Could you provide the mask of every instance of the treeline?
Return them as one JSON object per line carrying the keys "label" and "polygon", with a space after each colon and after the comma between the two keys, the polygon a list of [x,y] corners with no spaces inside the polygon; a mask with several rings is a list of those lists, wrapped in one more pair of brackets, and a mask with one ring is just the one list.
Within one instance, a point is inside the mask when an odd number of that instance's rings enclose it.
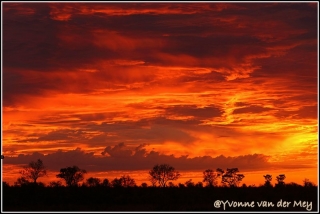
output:
{"label": "treeline", "polygon": [[[238,168],[229,168],[225,171],[219,167],[216,170],[210,169],[203,171],[203,181],[195,183],[190,179],[184,183],[173,184],[173,181],[178,180],[181,175],[175,168],[167,164],[156,164],[149,172],[148,179],[152,185],[149,185],[144,182],[139,187],[181,187],[179,188],[188,187],[247,187],[247,185],[245,184],[240,185],[245,176],[239,173]],[[69,167],[61,168],[60,173],[56,175],[56,177],[62,179],[60,180],[50,182],[46,187],[56,187],[65,186],[80,186],[79,182],[82,182],[81,186],[92,187],[138,187],[135,180],[128,175],[124,175],[119,178],[115,178],[110,181],[106,178],[102,180],[101,178],[91,177],[85,180],[84,177],[87,172],[85,169],[81,169],[77,166],[71,166]],[[37,182],[38,178],[47,176],[47,171],[41,159],[36,160],[38,161],[32,161],[19,172],[21,175],[14,184],[13,186],[27,186],[31,185],[46,186],[43,182]],[[293,182],[286,184],[285,181],[286,177],[285,174],[281,174],[276,177],[276,182],[275,186],[271,185],[272,175],[268,174],[263,176],[265,180],[263,185],[260,186],[266,187],[300,186],[302,186]],[[311,187],[316,185],[307,179],[303,181],[303,187]],[[8,182],[3,182],[3,187],[9,187]],[[255,187],[254,185],[249,187]]]}
{"label": "treeline", "polygon": [[[295,183],[285,183],[285,174],[276,176],[277,182],[275,186],[271,185],[272,175],[264,175],[265,183],[259,187],[240,184],[245,176],[236,168],[230,168],[225,171],[219,168],[215,170],[209,169],[203,171],[203,182],[194,183],[191,179],[184,183],[172,183],[180,178],[181,174],[171,166],[167,164],[156,164],[149,172],[148,178],[151,184],[143,183],[138,186],[133,178],[127,175],[111,180],[92,177],[85,179],[84,177],[87,171],[76,166],[61,168],[56,177],[62,179],[52,182],[47,186],[37,180],[41,177],[47,176],[47,171],[41,159],[31,162],[20,171],[21,175],[12,187],[3,181],[3,211],[10,211],[258,211],[317,211],[317,186],[306,179],[303,186]],[[283,202],[301,202],[301,206],[275,206],[271,207],[265,206],[244,207],[234,206],[236,202],[244,202],[267,204],[271,202],[276,205]],[[225,208],[216,206],[216,201],[227,201],[234,205]]]}
{"label": "treeline", "polygon": [[[317,187],[308,187],[287,185],[280,187],[239,187],[235,188],[225,187],[205,187],[186,185],[162,188],[156,187],[121,187],[93,186],[89,187],[84,185],[78,186],[71,186],[45,187],[33,184],[25,186],[12,186],[3,188],[3,196],[2,198],[4,211],[210,211],[208,212],[218,211],[318,211],[318,206]],[[234,202],[247,202],[254,203],[255,207],[243,207],[233,206],[224,208],[214,206],[217,200],[231,203]],[[275,206],[271,207],[264,206],[258,207],[257,202],[262,203],[268,203],[272,202]],[[292,206],[278,206],[278,202],[290,202]],[[301,202],[302,206],[292,207],[294,202]]]}

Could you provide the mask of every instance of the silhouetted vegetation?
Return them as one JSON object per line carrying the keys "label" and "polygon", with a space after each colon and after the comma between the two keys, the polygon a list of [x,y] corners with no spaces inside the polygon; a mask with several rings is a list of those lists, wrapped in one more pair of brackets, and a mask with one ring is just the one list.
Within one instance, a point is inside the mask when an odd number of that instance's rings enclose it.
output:
{"label": "silhouetted vegetation", "polygon": [[89,177],[91,178],[87,179],[85,184],[90,187],[97,187],[101,185],[101,180],[99,178]]}
{"label": "silhouetted vegetation", "polygon": [[112,186],[115,187],[136,187],[136,185],[135,180],[131,178],[131,177],[127,175],[124,175],[122,176],[118,179],[119,178],[115,178],[112,182]]}
{"label": "silhouetted vegetation", "polygon": [[36,183],[38,178],[47,175],[47,173],[44,165],[42,160],[40,159],[36,160],[38,161],[33,161],[28,164],[28,165],[24,167],[24,169],[20,171],[21,177],[21,183],[31,182],[29,181],[31,180],[34,184]]}
{"label": "silhouetted vegetation", "polygon": [[315,187],[316,185],[312,182],[310,182],[310,180],[306,178],[303,180],[304,187]]}
{"label": "silhouetted vegetation", "polygon": [[81,169],[77,166],[72,166],[74,167],[69,167],[60,169],[60,173],[55,177],[61,178],[65,180],[67,186],[77,186],[79,182],[83,180],[84,178],[84,174],[87,173],[86,170]]}
{"label": "silhouetted vegetation", "polygon": [[277,183],[275,186],[278,187],[282,187],[286,184],[285,183],[284,181],[286,177],[285,174],[281,174],[276,177]]}
{"label": "silhouetted vegetation", "polygon": [[[7,182],[3,182],[3,210],[6,211],[211,211],[307,211],[315,211],[318,209],[317,200],[317,186],[307,179],[303,180],[303,186],[293,182],[286,184],[284,181],[286,177],[284,174],[277,176],[277,185],[271,186],[272,175],[264,175],[265,183],[260,186],[242,184],[240,188],[240,183],[244,177],[237,168],[230,168],[225,171],[219,168],[215,171],[208,169],[203,172],[203,180],[205,187],[202,182],[194,183],[191,178],[184,183],[175,184],[171,181],[177,180],[181,175],[171,166],[164,164],[162,165],[157,165],[149,172],[150,178],[156,180],[159,185],[157,186],[151,182],[150,187],[146,182],[137,187],[135,180],[128,175],[124,175],[119,178],[115,178],[110,182],[107,178],[103,179],[99,178],[91,177],[85,180],[80,187],[79,182],[84,180],[84,175],[87,171],[75,166],[61,169],[57,177],[65,181],[65,187],[60,180],[51,182],[46,186],[40,182],[30,181],[24,177],[18,178],[14,185],[10,186]],[[252,202],[256,205],[253,207],[244,207],[232,205],[218,208],[214,205],[217,200],[231,203]],[[298,204],[302,206],[293,206],[294,200]],[[286,206],[286,202],[291,202],[291,206]],[[273,203],[275,206],[267,206],[268,203]],[[218,178],[221,178],[219,186]]]}
{"label": "silhouetted vegetation", "polygon": [[102,186],[105,187],[111,187],[111,184],[108,179],[105,178],[102,183]]}
{"label": "silhouetted vegetation", "polygon": [[265,182],[264,186],[267,187],[272,187],[271,180],[272,182],[272,175],[267,174],[267,175],[262,176],[265,178]]}
{"label": "silhouetted vegetation", "polygon": [[[5,185],[3,189],[3,210],[6,211],[211,211],[223,211],[223,207],[219,208],[213,207],[216,200],[244,202],[259,202],[263,201],[272,202],[276,205],[274,207],[256,207],[227,207],[225,211],[307,211],[306,207],[292,207],[293,201],[312,203],[312,212],[317,210],[317,186],[307,186],[286,184],[283,188],[277,188],[273,187],[269,188],[247,186],[249,187],[233,187],[235,188],[224,187],[206,188],[199,185],[195,185],[191,182],[187,182],[178,186],[168,184],[167,188],[162,188],[143,185],[140,187],[123,188],[99,186],[77,186],[79,187],[55,186],[11,186]],[[292,203],[290,207],[276,207],[277,204],[280,200],[287,201]]]}
{"label": "silhouetted vegetation", "polygon": [[230,187],[237,187],[245,176],[242,174],[238,174],[239,171],[238,168],[228,168],[227,171],[222,174],[222,181],[223,185]]}
{"label": "silhouetted vegetation", "polygon": [[59,187],[63,186],[61,181],[53,181],[49,183],[49,187]]}
{"label": "silhouetted vegetation", "polygon": [[203,172],[203,179],[204,177],[203,182],[207,183],[206,184],[206,186],[211,187],[216,186],[217,184],[217,182],[218,174],[211,169],[208,169]]}
{"label": "silhouetted vegetation", "polygon": [[180,174],[179,172],[175,170],[175,168],[167,164],[160,164],[162,165],[157,164],[157,166],[156,164],[150,172],[149,170],[150,180],[154,187],[157,181],[160,187],[166,187],[166,183],[169,181],[177,180],[180,176]]}

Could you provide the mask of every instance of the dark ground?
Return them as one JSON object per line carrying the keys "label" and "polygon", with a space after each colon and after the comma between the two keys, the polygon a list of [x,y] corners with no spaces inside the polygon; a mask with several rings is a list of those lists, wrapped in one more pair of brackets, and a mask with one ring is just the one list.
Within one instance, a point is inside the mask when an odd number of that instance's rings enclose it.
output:
{"label": "dark ground", "polygon": [[[3,211],[206,211],[210,212],[215,211],[224,211],[222,203],[220,208],[215,208],[215,201],[220,200],[232,202],[253,202],[254,207],[240,207],[233,204],[225,204],[225,211],[308,211],[307,209],[314,211],[318,211],[317,195],[318,187],[293,187],[271,188],[257,187],[225,188],[221,187],[215,188],[190,187],[180,188],[175,187],[167,188],[138,187],[128,188],[86,187],[53,187],[43,187],[37,186],[15,187],[11,186],[3,188]],[[274,207],[258,207],[257,203],[262,201],[273,202]],[[283,201],[291,202],[288,207],[283,207]],[[282,200],[281,207],[277,206],[280,200]],[[298,206],[294,202],[298,203],[301,202]],[[310,206],[312,202],[312,209]]]}

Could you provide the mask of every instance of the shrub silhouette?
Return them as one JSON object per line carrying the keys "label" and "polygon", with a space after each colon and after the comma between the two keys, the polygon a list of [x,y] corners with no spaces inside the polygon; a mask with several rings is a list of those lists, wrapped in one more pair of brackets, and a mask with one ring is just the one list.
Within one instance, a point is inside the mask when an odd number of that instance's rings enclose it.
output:
{"label": "shrub silhouette", "polygon": [[191,181],[193,180],[191,179],[189,179],[189,180],[185,182],[185,186],[190,188],[191,186],[191,188],[194,187],[195,187],[195,183]]}
{"label": "shrub silhouette", "polygon": [[306,177],[303,181],[303,186],[306,187],[315,187],[316,185],[308,179]]}
{"label": "shrub silhouette", "polygon": [[128,175],[124,175],[122,176],[118,179],[119,178],[115,178],[112,182],[112,186],[115,187],[135,187],[136,185],[135,180],[133,179]]}
{"label": "shrub silhouette", "polygon": [[61,187],[63,186],[61,181],[53,181],[49,183],[49,187],[54,187],[52,188]]}
{"label": "shrub silhouette", "polygon": [[31,182],[24,177],[19,177],[15,183],[14,181],[14,186],[17,186],[18,187],[30,185]]}
{"label": "shrub silhouette", "polygon": [[101,185],[104,187],[111,187],[111,185],[110,181],[106,178],[102,181]]}
{"label": "shrub silhouette", "polygon": [[144,182],[142,184],[141,182],[141,187],[145,188],[148,187],[148,184]]}
{"label": "shrub silhouette", "polygon": [[91,177],[87,179],[85,184],[90,187],[97,187],[101,185],[101,180],[98,178]]}

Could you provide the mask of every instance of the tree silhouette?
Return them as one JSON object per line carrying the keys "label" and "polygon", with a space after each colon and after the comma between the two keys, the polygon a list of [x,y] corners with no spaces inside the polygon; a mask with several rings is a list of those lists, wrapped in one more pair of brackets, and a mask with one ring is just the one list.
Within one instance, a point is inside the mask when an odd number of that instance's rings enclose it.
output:
{"label": "tree silhouette", "polygon": [[220,172],[218,173],[212,170],[213,169],[208,169],[203,172],[203,182],[207,183],[206,184],[206,186],[210,187],[217,186],[217,179],[220,175]]}
{"label": "tree silhouette", "polygon": [[10,187],[9,183],[4,181],[2,183],[3,188],[5,188]]}
{"label": "tree silhouette", "polygon": [[65,180],[67,186],[77,186],[79,182],[83,180],[84,178],[84,174],[87,173],[86,170],[81,169],[77,166],[73,166],[73,167],[62,168],[60,169],[60,173],[56,175],[56,177],[61,178]]}
{"label": "tree silhouette", "polygon": [[62,181],[53,181],[49,183],[49,187],[62,187],[63,186],[61,182]]}
{"label": "tree silhouette", "polygon": [[88,185],[90,187],[95,187],[100,186],[101,182],[102,181],[98,178],[91,177],[86,180],[86,185]]}
{"label": "tree silhouette", "polygon": [[222,176],[224,174],[224,170],[220,169],[222,168],[217,168],[216,171],[218,176]]}
{"label": "tree silhouette", "polygon": [[165,187],[167,182],[169,181],[176,180],[180,177],[180,173],[174,169],[175,168],[167,164],[162,164],[160,165],[158,164],[154,166],[152,170],[149,171],[150,180],[153,180],[158,182],[160,187]]}
{"label": "tree silhouette", "polygon": [[305,178],[303,181],[303,186],[306,187],[312,187],[316,186],[314,183],[309,180],[310,179]]}
{"label": "tree silhouette", "polygon": [[142,184],[141,182],[141,187],[144,188],[148,187],[148,184],[144,182]]}
{"label": "tree silhouette", "polygon": [[219,179],[221,176],[221,182],[222,184],[222,175],[225,173],[224,170],[220,169],[222,168],[218,168],[217,167],[216,172]]}
{"label": "tree silhouette", "polygon": [[226,172],[222,175],[222,183],[227,186],[232,187],[237,187],[245,176],[242,174],[238,174],[239,171],[238,168],[228,168]]}
{"label": "tree silhouette", "polygon": [[[178,187],[181,188],[185,188],[186,186],[182,183],[178,183]],[[170,183],[170,182],[169,181],[169,183]],[[171,183],[172,183],[172,182],[171,181]]]}
{"label": "tree silhouette", "polygon": [[301,187],[301,185],[297,183],[293,182],[291,182],[285,185],[287,187],[292,187],[290,188],[295,187]]}
{"label": "tree silhouette", "polygon": [[196,187],[198,187],[202,188],[203,187],[203,183],[202,182],[198,182],[195,186]]}
{"label": "tree silhouette", "polygon": [[185,182],[185,186],[190,188],[191,187],[195,187],[195,183],[191,181],[193,180],[191,179],[189,179],[189,180]]}
{"label": "tree silhouette", "polygon": [[172,182],[168,182],[168,185],[166,186],[171,187],[176,187],[176,185]]}
{"label": "tree silhouette", "polygon": [[20,173],[24,179],[28,180],[32,180],[34,184],[36,184],[39,177],[43,177],[43,176],[47,175],[47,173],[44,164],[43,166],[43,161],[40,159],[36,160],[38,161],[33,161],[28,164],[28,165],[24,167],[24,169],[20,171]]}
{"label": "tree silhouette", "polygon": [[267,187],[272,187],[271,180],[272,182],[272,175],[266,174],[268,175],[263,175],[264,179],[265,177],[265,182],[264,186]]}
{"label": "tree silhouette", "polygon": [[106,178],[105,178],[102,183],[101,185],[105,187],[110,187],[111,185],[110,181]]}
{"label": "tree silhouette", "polygon": [[115,187],[135,187],[136,185],[135,180],[133,179],[128,175],[124,175],[122,176],[118,179],[119,178],[115,178],[112,182],[112,186]]}
{"label": "tree silhouette", "polygon": [[285,174],[281,174],[276,177],[277,182],[276,186],[284,186],[285,184],[285,182],[284,181],[286,177]]}
{"label": "tree silhouette", "polygon": [[151,182],[152,186],[152,187],[156,187],[156,183],[158,182],[155,177],[149,176],[149,181]]}
{"label": "tree silhouette", "polygon": [[28,180],[24,177],[19,177],[15,183],[14,181],[14,186],[20,186],[20,187],[29,185],[30,184],[32,183],[28,181],[30,180]]}

